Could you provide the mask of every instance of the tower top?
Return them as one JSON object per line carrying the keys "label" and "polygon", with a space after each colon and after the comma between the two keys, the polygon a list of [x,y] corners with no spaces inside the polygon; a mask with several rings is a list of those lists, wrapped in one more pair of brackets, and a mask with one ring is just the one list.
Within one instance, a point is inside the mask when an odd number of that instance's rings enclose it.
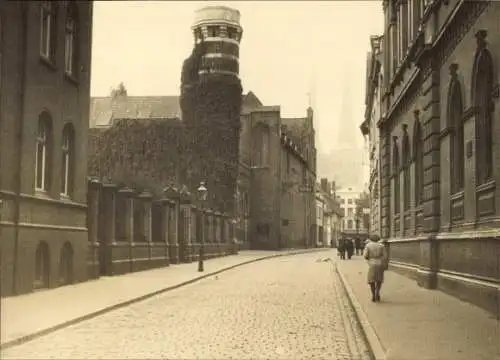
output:
{"label": "tower top", "polygon": [[240,14],[239,10],[231,8],[224,6],[208,6],[202,8],[195,11],[195,18],[192,27],[193,29],[199,27],[203,25],[218,24],[225,24],[234,26],[240,28]]}

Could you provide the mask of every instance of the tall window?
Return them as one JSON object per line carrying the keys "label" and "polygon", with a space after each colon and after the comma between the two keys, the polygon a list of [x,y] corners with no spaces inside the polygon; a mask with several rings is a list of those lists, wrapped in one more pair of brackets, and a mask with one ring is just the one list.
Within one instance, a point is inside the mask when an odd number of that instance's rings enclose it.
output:
{"label": "tall window", "polygon": [[464,164],[465,160],[464,155],[464,127],[462,119],[463,107],[462,96],[460,84],[457,79],[453,79],[450,85],[448,96],[448,123],[451,129],[450,155],[451,181],[451,188],[452,194],[462,190],[464,186]]}
{"label": "tall window", "polygon": [[400,7],[401,20],[402,24],[402,31],[401,35],[402,39],[401,59],[402,61],[405,57],[408,46],[408,30],[409,26],[408,25],[409,21],[408,16],[408,4],[407,0],[402,0],[402,3]]}
{"label": "tall window", "polygon": [[47,59],[53,60],[55,47],[55,35],[56,31],[55,10],[55,6],[53,2],[49,1],[41,1],[40,22],[40,55]]}
{"label": "tall window", "polygon": [[397,28],[397,35],[398,39],[397,46],[397,54],[398,66],[402,59],[403,47],[403,18],[402,14],[403,10],[402,4],[399,4],[398,7]]}
{"label": "tall window", "polygon": [[403,197],[404,209],[405,211],[410,209],[411,191],[410,175],[411,159],[409,140],[409,138],[406,132],[406,127],[405,129],[405,133],[403,137],[402,151],[403,163],[403,193],[404,199]]}
{"label": "tall window", "polygon": [[67,8],[66,20],[65,37],[65,72],[69,75],[73,76],[75,75],[77,55],[77,9],[75,3],[70,3]]}
{"label": "tall window", "polygon": [[50,151],[51,129],[52,123],[50,115],[46,112],[44,112],[39,116],[38,123],[38,129],[36,137],[35,169],[35,186],[37,190],[46,191],[47,192],[50,178],[49,161],[50,163]]}
{"label": "tall window", "polygon": [[475,140],[476,148],[476,173],[477,185],[480,185],[490,180],[493,174],[492,133],[492,114],[493,108],[492,104],[493,82],[493,64],[491,54],[486,48],[482,48],[476,55],[473,73],[473,102],[477,109],[476,118],[476,136]]}
{"label": "tall window", "polygon": [[409,43],[413,42],[415,33],[415,22],[414,17],[415,19],[414,13],[414,9],[416,0],[407,0],[407,6],[406,4],[407,10],[407,14],[408,34],[408,43]]}
{"label": "tall window", "polygon": [[423,146],[423,141],[422,130],[420,122],[418,118],[418,111],[417,113],[414,127],[413,140],[414,147],[415,167],[415,205],[418,206],[422,203],[423,197],[423,176],[424,172],[423,165],[423,159],[424,155]]}
{"label": "tall window", "polygon": [[263,127],[261,142],[261,147],[262,145],[261,151],[261,155],[260,164],[263,165],[268,165],[269,163],[269,150],[270,132],[269,128],[265,127]]}
{"label": "tall window", "polygon": [[348,220],[347,223],[347,229],[351,230],[352,228],[353,230],[353,220]]}
{"label": "tall window", "polygon": [[394,187],[394,210],[395,214],[400,214],[400,198],[401,200],[400,191],[401,193],[400,184],[400,169],[399,152],[397,143],[397,139],[395,136],[393,147],[393,165]]}
{"label": "tall window", "polygon": [[71,124],[67,124],[64,128],[63,132],[62,149],[62,173],[61,184],[61,195],[65,196],[69,196],[71,195],[73,175],[74,145],[74,132],[73,128]]}

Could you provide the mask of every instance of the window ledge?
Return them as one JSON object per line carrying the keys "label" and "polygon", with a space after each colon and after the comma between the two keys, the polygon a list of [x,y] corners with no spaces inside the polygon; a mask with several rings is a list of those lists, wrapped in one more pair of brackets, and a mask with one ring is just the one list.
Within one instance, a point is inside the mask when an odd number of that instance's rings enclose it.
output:
{"label": "window ledge", "polygon": [[77,79],[74,75],[69,73],[66,70],[64,73],[64,78],[69,82],[76,86],[80,85],[79,84],[79,81]]}
{"label": "window ledge", "polygon": [[496,188],[496,184],[495,180],[490,180],[480,185],[476,186],[476,193],[479,192],[483,192],[491,190],[493,190]]}
{"label": "window ledge", "polygon": [[60,196],[60,200],[66,202],[72,202],[72,200],[70,196],[66,194],[61,193]]}
{"label": "window ledge", "polygon": [[464,190],[462,190],[464,189],[460,190],[450,196],[451,201],[452,200],[456,200],[461,199],[464,197]]}
{"label": "window ledge", "polygon": [[39,189],[35,189],[35,197],[48,199],[52,199],[51,198],[47,190]]}
{"label": "window ledge", "polygon": [[40,54],[40,62],[46,66],[52,71],[56,71],[57,69],[55,62],[46,56],[42,54]]}

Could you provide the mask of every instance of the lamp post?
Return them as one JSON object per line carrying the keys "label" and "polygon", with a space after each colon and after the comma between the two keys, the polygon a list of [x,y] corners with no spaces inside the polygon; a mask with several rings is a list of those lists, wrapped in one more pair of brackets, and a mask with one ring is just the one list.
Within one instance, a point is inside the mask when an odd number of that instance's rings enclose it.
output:
{"label": "lamp post", "polygon": [[205,186],[205,182],[201,182],[197,190],[197,194],[199,207],[201,214],[200,218],[202,220],[199,243],[200,243],[198,263],[198,272],[204,272],[204,246],[205,238],[204,240],[205,226],[205,219],[203,213],[204,208],[204,204],[207,200],[208,190]]}

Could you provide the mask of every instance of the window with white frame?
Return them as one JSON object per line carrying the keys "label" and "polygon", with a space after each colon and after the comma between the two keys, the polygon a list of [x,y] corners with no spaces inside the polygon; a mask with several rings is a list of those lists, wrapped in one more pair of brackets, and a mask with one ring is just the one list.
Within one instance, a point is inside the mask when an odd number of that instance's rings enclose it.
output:
{"label": "window with white frame", "polygon": [[63,132],[62,149],[62,162],[61,195],[69,197],[71,195],[72,181],[72,168],[73,154],[74,132],[72,126],[68,123],[64,128]]}
{"label": "window with white frame", "polygon": [[39,117],[38,122],[38,130],[36,136],[35,170],[35,189],[41,191],[47,191],[49,182],[49,150],[50,140],[51,118],[47,112],[43,112]]}
{"label": "window with white frame", "polygon": [[53,48],[55,45],[54,41],[55,21],[54,3],[49,1],[44,1],[41,3],[40,22],[40,55],[48,59],[52,59],[53,55]]}
{"label": "window with white frame", "polygon": [[73,76],[76,69],[76,58],[77,36],[77,16],[76,5],[73,3],[68,5],[66,17],[65,38],[65,71],[68,75]]}

